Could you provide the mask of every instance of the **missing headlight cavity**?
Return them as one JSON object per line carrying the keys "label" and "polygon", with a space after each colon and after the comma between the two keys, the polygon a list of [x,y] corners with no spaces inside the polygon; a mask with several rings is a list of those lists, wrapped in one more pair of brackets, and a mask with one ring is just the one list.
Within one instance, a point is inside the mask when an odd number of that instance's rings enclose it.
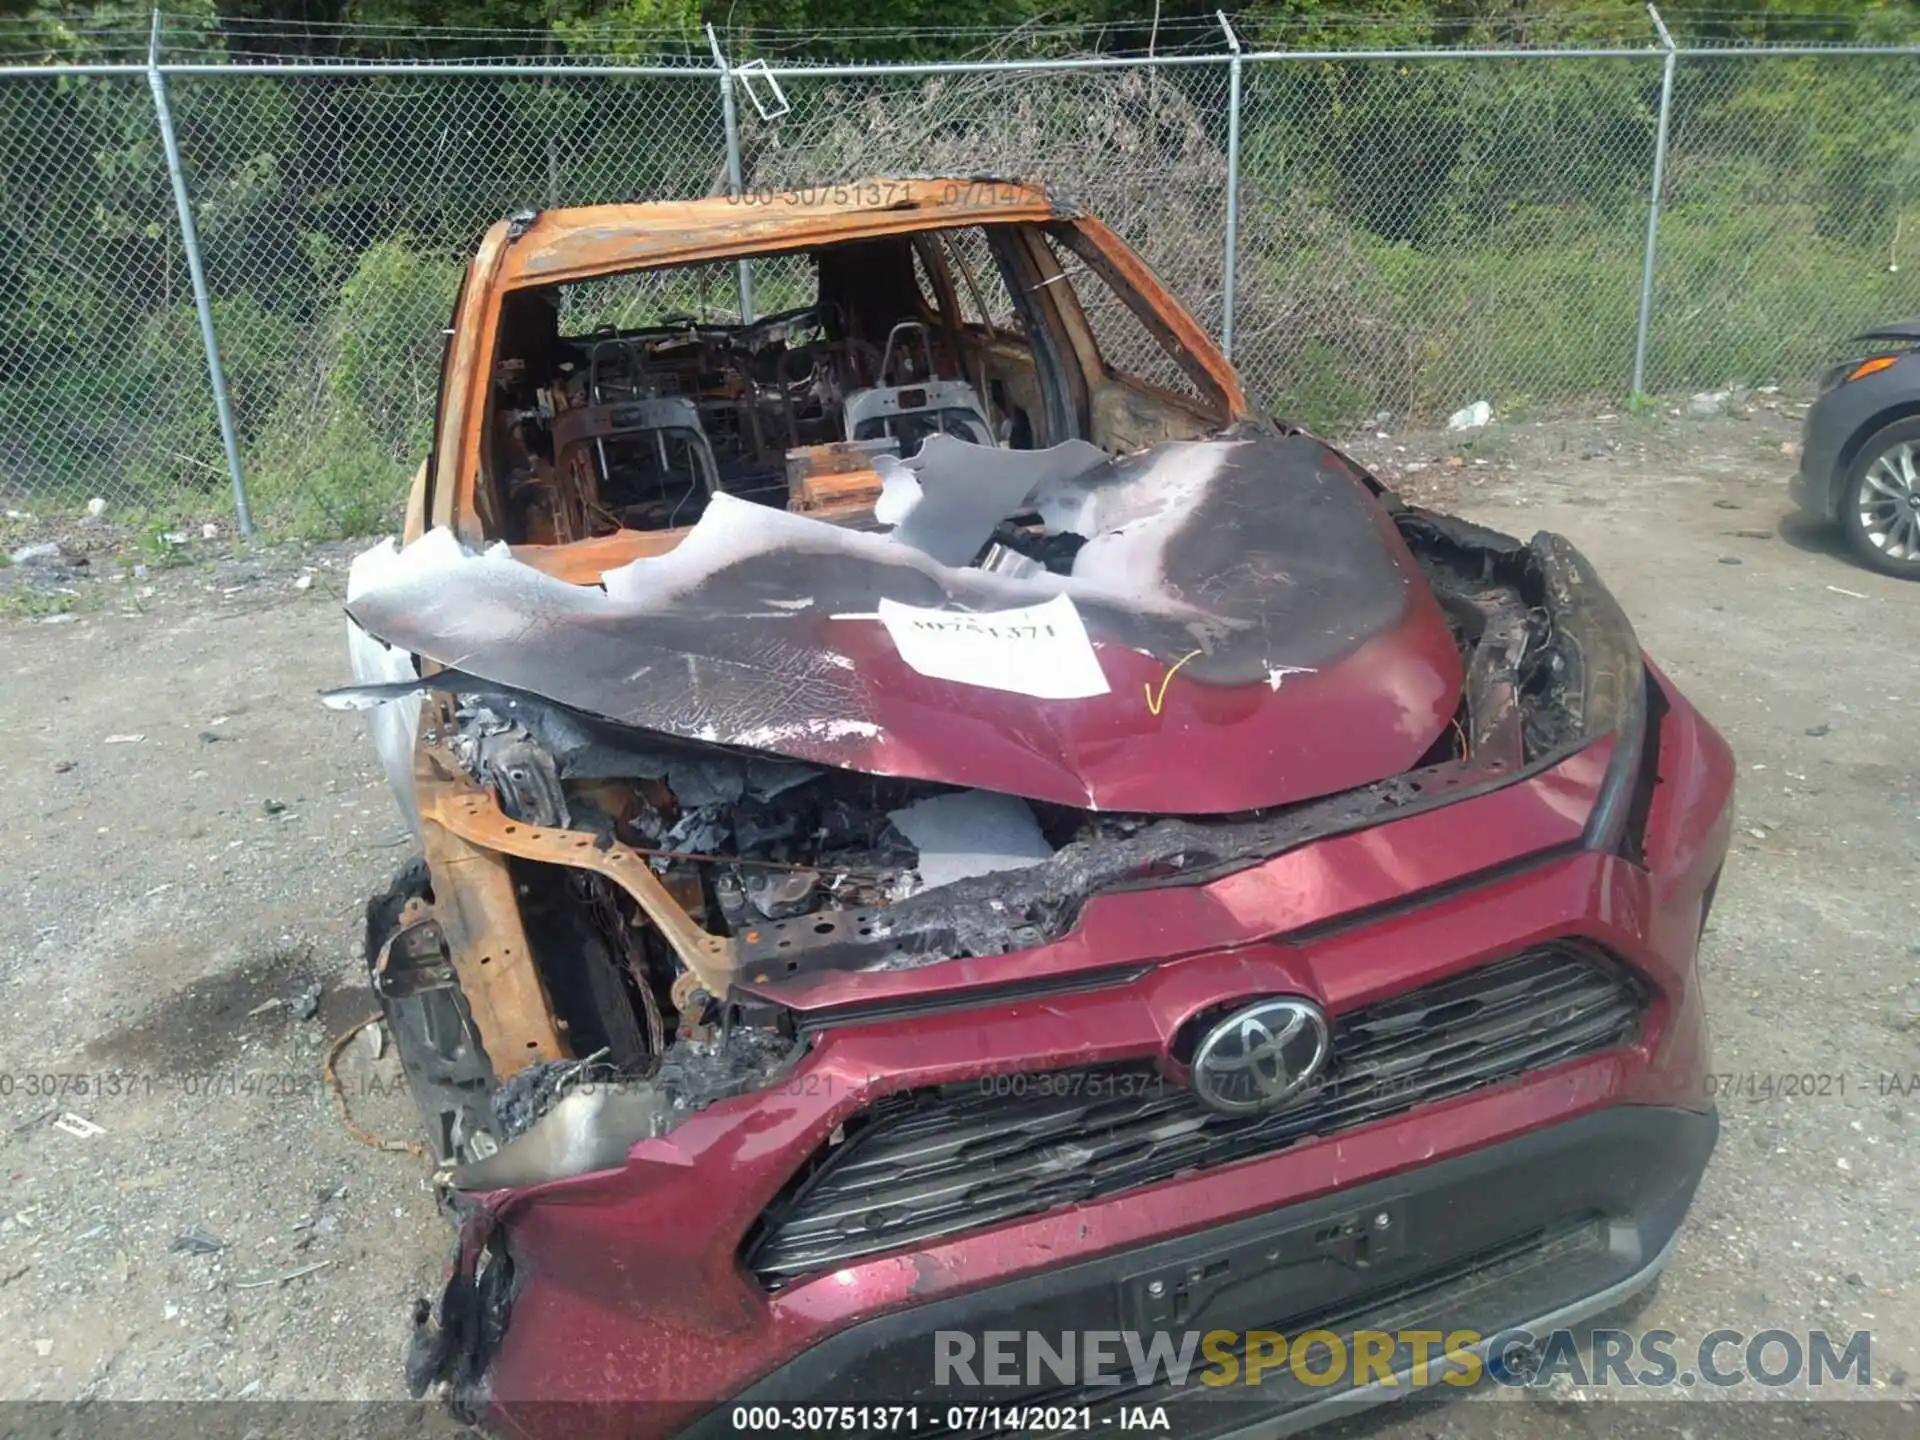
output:
{"label": "missing headlight cavity", "polygon": [[1454,624],[1463,646],[1471,646],[1465,701],[1472,711],[1475,740],[1486,741],[1511,726],[1528,763],[1584,740],[1611,733],[1637,710],[1645,674],[1631,623],[1584,557],[1561,536],[1544,531],[1525,543],[1485,528],[1424,510],[1404,508],[1394,517]]}

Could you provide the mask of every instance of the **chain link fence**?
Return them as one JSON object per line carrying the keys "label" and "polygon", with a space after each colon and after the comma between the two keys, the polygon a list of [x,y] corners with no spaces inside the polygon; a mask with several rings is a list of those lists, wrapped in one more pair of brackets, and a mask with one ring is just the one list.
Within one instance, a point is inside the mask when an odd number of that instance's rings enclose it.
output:
{"label": "chain link fence", "polygon": [[141,77],[37,76],[0,81],[0,320],[0,498],[7,506],[82,505],[95,495],[120,503],[160,508],[205,489],[220,503],[228,483],[174,201],[147,81]]}
{"label": "chain link fence", "polygon": [[1670,144],[1655,260],[1647,375],[1648,389],[1669,392],[1738,383],[1802,383],[1818,366],[1836,359],[1835,344],[1869,327],[1920,312],[1920,55],[1682,55],[1677,65],[1670,121]]}
{"label": "chain link fence", "polygon": [[1227,183],[1227,67],[1209,63],[1082,70],[989,69],[862,77],[788,73],[778,78],[788,110],[769,121],[749,102],[741,117],[743,177],[748,190],[774,190],[888,173],[1015,176],[1056,186],[1126,238],[1210,334],[1220,333]]}
{"label": "chain link fence", "polygon": [[253,510],[265,527],[316,533],[357,533],[382,526],[428,447],[443,338],[466,259],[484,228],[516,209],[717,192],[724,174],[725,146],[714,76],[693,71],[684,77],[401,75],[252,76],[201,73],[170,82],[170,93]]}
{"label": "chain link fence", "polygon": [[[873,66],[674,67],[469,64],[161,64],[0,73],[0,494],[6,506],[48,511],[104,498],[119,511],[173,524],[226,510],[231,479],[156,102],[169,106],[246,488],[260,526],[274,533],[350,534],[388,525],[427,444],[444,331],[463,263],[484,227],[516,209],[727,193],[732,161],[750,192],[896,173],[1001,173],[1054,183],[1127,238],[1211,333],[1224,333],[1228,265],[1234,274],[1233,349],[1253,395],[1272,411],[1336,432],[1389,415],[1400,425],[1430,423],[1478,399],[1505,416],[1629,399],[1656,169],[1662,168],[1643,389],[1655,393],[1802,381],[1867,324],[1920,310],[1920,105],[1920,52],[1684,51],[1675,54],[1662,153],[1664,48],[1605,50],[1208,55]],[[754,275],[769,309],[784,284],[776,261]]]}
{"label": "chain link fence", "polygon": [[1397,419],[1430,419],[1484,398],[1505,414],[1524,406],[1620,397],[1630,378],[1660,85],[1659,58],[1365,61],[1250,67],[1242,125],[1240,298],[1235,356],[1256,391],[1275,410],[1338,426],[1388,411]]}

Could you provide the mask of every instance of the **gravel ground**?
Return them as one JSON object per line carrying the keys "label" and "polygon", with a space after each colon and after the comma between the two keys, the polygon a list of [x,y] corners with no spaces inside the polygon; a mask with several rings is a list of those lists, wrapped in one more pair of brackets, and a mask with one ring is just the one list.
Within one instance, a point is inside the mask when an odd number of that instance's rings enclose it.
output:
{"label": "gravel ground", "polygon": [[[360,977],[360,906],[406,857],[405,842],[359,720],[322,711],[313,693],[345,677],[340,606],[347,546],[237,549],[197,538],[141,573],[100,538],[67,537],[67,556],[0,569],[0,718],[0,825],[9,839],[0,932],[0,1328],[20,1362],[0,1375],[0,1400],[399,1400],[409,1301],[436,1288],[448,1241],[416,1157],[367,1149],[346,1134],[319,1073],[329,1039],[372,1010]],[[1798,410],[1775,396],[1725,416],[1641,415],[1505,424],[1469,436],[1375,434],[1352,448],[1411,493],[1514,533],[1558,529],[1584,548],[1621,598],[1653,654],[1731,740],[1740,761],[1739,829],[1703,954],[1724,1135],[1661,1293],[1637,1324],[1696,1338],[1713,1328],[1871,1330],[1876,1394],[1912,1398],[1920,1384],[1920,991],[1909,875],[1920,857],[1915,768],[1902,758],[1920,673],[1899,658],[1920,619],[1920,588],[1867,574],[1789,514],[1784,489]],[[1363,1427],[1384,1436],[1653,1432],[1665,1407],[1556,1403],[1400,1406]],[[361,1035],[340,1062],[356,1118],[375,1133],[410,1138],[415,1120],[393,1060]],[[1915,1433],[1920,1413],[1893,1405],[1796,1408],[1795,1434]],[[1685,1406],[1692,1435],[1747,1433],[1750,1406]]]}

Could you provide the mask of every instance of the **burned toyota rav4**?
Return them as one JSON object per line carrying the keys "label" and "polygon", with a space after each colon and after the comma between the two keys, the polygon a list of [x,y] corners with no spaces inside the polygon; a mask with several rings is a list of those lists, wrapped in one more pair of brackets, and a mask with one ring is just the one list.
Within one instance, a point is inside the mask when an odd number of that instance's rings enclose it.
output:
{"label": "burned toyota rav4", "polygon": [[[413,490],[405,533],[355,563],[347,604],[355,681],[329,703],[363,711],[422,854],[368,909],[369,977],[417,1099],[458,1240],[444,1293],[418,1305],[409,1379],[469,1415],[527,1433],[704,1434],[818,1405],[888,1405],[891,1428],[933,1434],[1090,1427],[1122,1407],[1164,1407],[1177,1434],[1217,1435],[1378,1393],[1303,1385],[1291,1369],[1222,1390],[1126,1363],[1100,1374],[1072,1335],[1404,1331],[1551,1327],[1618,1306],[1658,1277],[1714,1142],[1695,951],[1727,845],[1733,765],[1724,743],[1641,652],[1621,607],[1563,538],[1514,539],[1406,504],[1319,438],[1255,413],[1217,348],[1108,229],[1049,191],[1004,183],[912,179],[750,205],[711,200],[516,215],[482,240],[451,323],[432,452]],[[1048,1363],[982,1364],[990,1331],[1045,1336]]]}

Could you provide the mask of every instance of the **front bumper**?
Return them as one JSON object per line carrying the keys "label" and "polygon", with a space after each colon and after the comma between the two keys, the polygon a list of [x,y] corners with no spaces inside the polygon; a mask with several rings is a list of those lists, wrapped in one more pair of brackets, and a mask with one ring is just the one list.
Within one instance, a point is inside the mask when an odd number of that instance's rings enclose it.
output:
{"label": "front bumper", "polygon": [[1199,1380],[1208,1362],[1197,1359],[1183,1384],[1139,1384],[1125,1363],[1102,1384],[966,1385],[964,1371],[948,1365],[943,1386],[936,1346],[972,1357],[971,1376],[982,1379],[992,1334],[1012,1335],[1012,1369],[1021,1370],[1029,1331],[1073,1355],[1089,1332],[1167,1333],[1176,1347],[1185,1333],[1228,1332],[1211,1368],[1217,1379],[1247,1331],[1329,1331],[1353,1353],[1355,1331],[1470,1333],[1486,1341],[1518,1327],[1535,1335],[1597,1315],[1651,1284],[1665,1262],[1717,1137],[1716,1115],[1662,1107],[1614,1107],[1423,1168],[1218,1227],[868,1321],[829,1337],[710,1413],[687,1432],[699,1438],[733,1435],[735,1407],[915,1406],[926,1434],[971,1433],[984,1427],[950,1425],[981,1409],[1033,1403],[1093,1410],[1093,1423],[1125,1406],[1165,1407],[1173,1434],[1196,1437],[1290,1430],[1407,1390],[1417,1374],[1413,1346],[1400,1343],[1368,1384],[1355,1384],[1349,1367],[1335,1384],[1314,1384],[1281,1364],[1245,1384],[1243,1363],[1225,1385]]}
{"label": "front bumper", "polygon": [[[1654,671],[1664,696],[1636,863],[1593,845],[1586,832],[1606,753],[1591,754],[1494,793],[1303,847],[1209,885],[1106,897],[1057,945],[1014,955],[843,978],[872,998],[830,1013],[803,1066],[772,1087],[718,1103],[631,1151],[624,1168],[487,1196],[467,1225],[453,1296],[481,1294],[475,1312],[451,1317],[472,1353],[455,1393],[513,1434],[665,1434],[731,1420],[723,1399],[790,1385],[849,1404],[884,1402],[864,1378],[833,1379],[891,1328],[924,1335],[934,1314],[985,1317],[1025,1285],[1044,1297],[1073,1276],[1135,1274],[1158,1256],[1277,1239],[1288,1291],[1361,1329],[1405,1314],[1424,1284],[1451,1329],[1534,1319],[1603,1300],[1653,1265],[1684,1210],[1713,1138],[1694,951],[1710,887],[1727,847],[1731,762],[1723,743]],[[1557,937],[1577,937],[1612,953],[1649,982],[1654,996],[1635,1042],[1273,1153],[849,1262],[768,1291],[742,1265],[742,1245],[797,1166],[880,1096],[900,1089],[1158,1056],[1188,1017],[1235,996],[1284,993],[1311,995],[1334,1016]],[[1328,1262],[1296,1253],[1317,1215],[1353,1215],[1384,1198],[1402,1253]],[[1234,1292],[1209,1328],[1291,1325],[1303,1311],[1273,1302],[1274,1275]],[[508,1264],[476,1288],[471,1267],[489,1247]],[[929,1369],[923,1347],[895,1366],[905,1380]],[[1088,1329],[1099,1306],[1049,1327]],[[1274,939],[1232,940],[1257,923]],[[1267,1416],[1274,1404],[1236,1399]]]}
{"label": "front bumper", "polygon": [[1799,464],[1789,483],[1789,496],[1805,513],[1831,521],[1839,519],[1846,471],[1864,438],[1881,426],[1914,410],[1920,377],[1920,351],[1864,378],[1840,384],[1820,395],[1808,411],[1802,427]]}
{"label": "front bumper", "polygon": [[1841,454],[1854,428],[1864,417],[1854,416],[1851,399],[1838,390],[1821,397],[1809,410],[1803,422],[1797,467],[1788,481],[1789,498],[1803,513],[1828,521],[1837,520]]}

